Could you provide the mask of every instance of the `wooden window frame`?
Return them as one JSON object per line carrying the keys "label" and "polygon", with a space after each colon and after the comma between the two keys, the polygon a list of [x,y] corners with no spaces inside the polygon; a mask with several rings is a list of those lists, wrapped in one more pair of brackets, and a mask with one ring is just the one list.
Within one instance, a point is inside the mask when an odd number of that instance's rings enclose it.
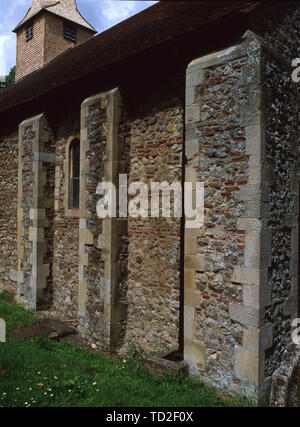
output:
{"label": "wooden window frame", "polygon": [[72,135],[68,140],[66,144],[65,150],[64,171],[65,181],[64,186],[64,190],[65,198],[64,196],[65,217],[80,217],[80,170],[81,166],[80,157],[79,153],[79,175],[78,179],[79,183],[78,184],[79,188],[78,193],[78,207],[74,207],[73,203],[72,190],[72,177],[73,171],[72,146],[74,145],[74,141],[78,141],[80,150],[81,150],[81,146],[80,135]]}
{"label": "wooden window frame", "polygon": [[[78,138],[74,138],[69,147],[69,209],[78,210],[79,208],[79,195],[80,175],[80,141]],[[78,158],[78,163],[77,168],[74,163],[76,154],[75,153],[75,148],[79,151],[77,154]],[[78,175],[73,173],[78,169]],[[74,189],[76,184],[77,190]],[[75,195],[75,190],[77,194]]]}
{"label": "wooden window frame", "polygon": [[76,26],[73,26],[66,23],[64,23],[63,26],[63,34],[64,38],[76,44],[78,39],[77,29]]}
{"label": "wooden window frame", "polygon": [[34,35],[34,27],[33,22],[29,22],[28,24],[27,22],[25,35],[26,39],[26,42],[31,41],[29,40],[33,39]]}

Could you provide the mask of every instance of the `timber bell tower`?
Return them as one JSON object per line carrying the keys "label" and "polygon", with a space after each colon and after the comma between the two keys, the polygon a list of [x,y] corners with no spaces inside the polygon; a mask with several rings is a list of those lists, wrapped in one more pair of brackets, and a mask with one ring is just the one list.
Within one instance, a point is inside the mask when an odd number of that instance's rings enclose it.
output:
{"label": "timber bell tower", "polygon": [[62,53],[93,37],[96,31],[81,15],[77,9],[76,0],[33,0],[31,6],[23,20],[19,23],[13,31],[17,34],[17,51],[16,74],[16,81],[41,68]]}

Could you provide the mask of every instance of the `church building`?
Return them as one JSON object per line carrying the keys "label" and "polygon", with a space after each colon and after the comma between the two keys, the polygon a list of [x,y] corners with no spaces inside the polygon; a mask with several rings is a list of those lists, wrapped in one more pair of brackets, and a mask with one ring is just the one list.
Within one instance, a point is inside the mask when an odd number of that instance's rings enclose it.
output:
{"label": "church building", "polygon": [[[229,393],[242,393],[255,399],[263,395],[291,340],[293,320],[300,317],[298,300],[299,194],[299,85],[292,78],[292,61],[299,56],[300,7],[297,2],[198,1],[161,2],[99,34],[81,15],[74,0],[34,0],[25,17],[14,29],[17,41],[16,83],[0,92],[0,290],[13,291],[19,304],[58,319],[79,319],[78,331],[87,343],[106,353],[127,354],[134,343],[146,354],[175,352],[175,359],[185,361],[191,375]],[[127,175],[127,185],[141,181],[150,188],[152,182],[190,182],[195,193],[196,183],[204,184],[204,224],[197,228],[188,228],[184,217],[98,217],[97,206],[101,196],[97,189],[100,182],[111,182],[119,189],[119,175]]]}

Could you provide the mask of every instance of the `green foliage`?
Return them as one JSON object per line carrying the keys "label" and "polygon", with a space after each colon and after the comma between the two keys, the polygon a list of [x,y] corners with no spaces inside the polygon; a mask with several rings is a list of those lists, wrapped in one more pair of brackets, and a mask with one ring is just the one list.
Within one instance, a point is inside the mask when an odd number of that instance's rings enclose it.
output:
{"label": "green foliage", "polygon": [[15,76],[16,66],[12,67],[9,73],[6,77],[6,83],[7,87],[12,85],[15,81]]}
{"label": "green foliage", "polygon": [[143,357],[143,353],[142,349],[138,346],[137,345],[136,343],[132,342],[130,347],[129,354],[129,359],[132,360],[137,361],[141,361]]}
{"label": "green foliage", "polygon": [[29,326],[35,324],[39,322],[36,318],[35,312],[31,310],[25,310],[21,307],[13,303],[13,295],[6,292],[2,292],[4,293],[0,293],[0,317],[6,321],[7,332],[11,331],[12,329],[24,326]]}
{"label": "green foliage", "polygon": [[270,402],[271,392],[270,388],[267,388],[267,389],[263,395],[261,396],[259,404],[260,407],[268,407],[270,406]]}
{"label": "green foliage", "polygon": [[[7,343],[0,343],[0,406],[14,407],[25,406],[45,407],[106,406],[115,407],[138,406],[156,406],[160,407],[169,406],[212,406],[248,406],[248,402],[244,400],[226,400],[220,397],[216,391],[192,379],[187,379],[182,376],[175,377],[168,372],[164,377],[158,378],[151,376],[148,370],[141,361],[141,351],[137,346],[132,345],[129,359],[121,361],[113,360],[86,350],[67,342],[54,342],[44,335],[31,340],[17,340],[8,335]],[[12,302],[12,297],[7,294],[0,294],[0,318],[4,318],[9,326],[9,331],[14,327],[23,325],[27,326],[37,321],[33,312],[24,310]]]}
{"label": "green foliage", "polygon": [[[8,87],[12,85],[15,81],[15,76],[16,66],[15,66],[11,68],[9,74],[6,76],[5,77],[6,87]],[[0,89],[0,91],[4,89],[5,88]]]}

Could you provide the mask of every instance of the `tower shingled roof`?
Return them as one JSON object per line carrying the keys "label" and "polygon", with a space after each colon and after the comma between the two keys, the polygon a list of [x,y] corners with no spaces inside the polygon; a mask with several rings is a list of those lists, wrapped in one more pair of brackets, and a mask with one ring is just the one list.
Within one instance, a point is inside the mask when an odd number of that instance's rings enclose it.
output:
{"label": "tower shingled roof", "polygon": [[31,6],[26,15],[21,22],[17,25],[13,31],[15,32],[27,22],[32,18],[44,10],[71,21],[83,27],[96,33],[97,32],[81,15],[77,8],[76,0],[33,0]]}

